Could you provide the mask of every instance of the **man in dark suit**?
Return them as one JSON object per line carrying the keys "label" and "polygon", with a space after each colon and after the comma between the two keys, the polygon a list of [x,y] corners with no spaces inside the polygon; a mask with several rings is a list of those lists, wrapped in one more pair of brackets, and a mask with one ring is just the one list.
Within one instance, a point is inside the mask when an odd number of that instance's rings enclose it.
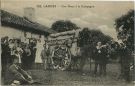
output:
{"label": "man in dark suit", "polygon": [[94,73],[96,76],[98,65],[99,67],[99,74],[102,75],[102,74],[106,75],[106,71],[107,57],[107,52],[106,45],[102,45],[102,43],[100,42],[98,42],[96,47],[95,54],[95,68]]}

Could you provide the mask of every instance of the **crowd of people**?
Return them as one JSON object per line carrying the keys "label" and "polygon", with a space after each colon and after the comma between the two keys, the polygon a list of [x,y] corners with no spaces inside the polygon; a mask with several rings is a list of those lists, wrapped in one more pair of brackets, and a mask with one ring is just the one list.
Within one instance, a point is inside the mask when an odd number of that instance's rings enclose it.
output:
{"label": "crowd of people", "polygon": [[29,43],[26,43],[22,42],[18,39],[10,39],[6,36],[5,38],[4,36],[1,40],[1,51],[2,49],[1,56],[2,68],[2,72],[5,72],[6,68],[11,64],[12,64],[14,56],[15,57],[19,58],[18,59],[18,63],[21,63],[22,68],[25,69],[29,69],[31,68],[33,63],[34,63],[35,59],[36,51],[36,41],[33,39],[32,41],[31,39]]}
{"label": "crowd of people", "polygon": [[29,42],[28,43],[22,42],[20,41],[22,40],[16,39],[9,39],[9,37],[7,36],[2,38],[1,39],[1,59],[2,71],[1,75],[2,73],[2,77],[6,77],[5,76],[7,72],[9,73],[13,73],[10,75],[14,74],[12,75],[16,75],[12,77],[16,77],[17,74],[17,78],[23,80],[21,81],[25,81],[25,77],[30,78],[30,75],[27,73],[25,72],[30,69],[31,69],[33,65],[35,62],[37,48],[36,47],[36,43],[37,43],[36,39],[29,39]]}
{"label": "crowd of people", "polygon": [[[7,68],[9,69],[10,67],[11,72],[17,67],[17,71],[18,69],[19,71],[21,66],[22,69],[21,70],[26,70],[31,69],[34,62],[35,62],[36,52],[37,48],[36,47],[36,43],[37,43],[35,39],[33,39],[29,40],[29,43],[25,43],[20,41],[21,40],[14,39],[10,39],[7,37],[3,37],[1,40],[2,53],[1,54],[2,70],[2,74],[3,76]],[[94,74],[96,77],[98,70],[98,66],[99,68],[99,73],[100,77],[101,75],[105,76],[106,74],[106,66],[108,62],[109,59],[114,59],[112,58],[120,57],[121,71],[121,75],[119,75],[127,81],[130,81],[130,74],[129,76],[130,68],[130,58],[129,51],[125,44],[121,43],[120,44],[116,42],[111,41],[111,43],[102,44],[102,42],[97,42],[97,44],[96,46],[92,46],[94,47],[91,54],[92,57],[95,62]],[[54,63],[54,62],[51,57],[52,54],[48,45],[45,44],[41,47],[43,47],[43,49],[40,53],[41,58],[43,63],[43,66],[44,70],[50,69],[51,67],[52,66],[57,67],[53,65]],[[91,49],[87,49],[90,47],[85,46],[81,48],[80,49],[80,56],[78,57],[82,57],[80,59],[80,70],[83,71],[83,66],[84,66],[86,61],[89,56],[88,55],[90,54],[89,50]],[[17,63],[21,63],[20,67],[18,67],[20,66],[15,66],[13,65]],[[28,75],[27,73],[28,77],[28,78],[32,78]],[[24,77],[26,73],[24,72]],[[73,60],[72,58],[71,60]]]}

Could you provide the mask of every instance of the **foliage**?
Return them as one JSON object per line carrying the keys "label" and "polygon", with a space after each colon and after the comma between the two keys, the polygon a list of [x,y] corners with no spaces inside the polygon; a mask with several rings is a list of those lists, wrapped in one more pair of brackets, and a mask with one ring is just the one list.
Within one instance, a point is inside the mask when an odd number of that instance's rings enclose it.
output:
{"label": "foliage", "polygon": [[58,32],[62,32],[71,30],[80,28],[78,27],[76,27],[78,26],[70,21],[66,20],[67,21],[61,20],[54,22],[51,27],[51,29],[52,29]]}
{"label": "foliage", "polygon": [[112,39],[110,36],[104,35],[101,31],[97,30],[93,30],[95,29],[91,30],[87,29],[89,28],[85,28],[79,33],[78,44],[80,46],[89,45],[93,44],[91,45],[96,45],[96,43],[100,41],[104,44]]}
{"label": "foliage", "polygon": [[117,38],[118,36],[118,39],[122,40],[124,44],[125,43],[126,44],[128,48],[132,51],[134,50],[134,10],[130,10],[126,13],[128,14],[123,15],[115,20],[115,24],[116,30],[118,33]]}

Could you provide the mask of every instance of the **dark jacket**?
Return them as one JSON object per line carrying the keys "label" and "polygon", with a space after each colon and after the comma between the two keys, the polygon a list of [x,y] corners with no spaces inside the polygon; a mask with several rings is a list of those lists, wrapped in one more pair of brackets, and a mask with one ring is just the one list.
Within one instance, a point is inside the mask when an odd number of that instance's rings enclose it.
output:
{"label": "dark jacket", "polygon": [[98,61],[107,61],[107,51],[106,47],[103,47],[99,49],[96,48],[95,53],[95,60]]}

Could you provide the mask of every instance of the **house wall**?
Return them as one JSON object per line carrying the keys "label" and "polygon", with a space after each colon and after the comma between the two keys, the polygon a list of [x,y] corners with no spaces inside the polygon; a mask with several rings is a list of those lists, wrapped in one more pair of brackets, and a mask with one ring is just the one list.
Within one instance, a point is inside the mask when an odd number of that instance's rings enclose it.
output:
{"label": "house wall", "polygon": [[[44,35],[37,34],[29,32],[28,32],[21,30],[10,27],[6,26],[2,26],[0,29],[0,37],[8,36],[10,40],[11,37],[11,39],[14,38],[18,38],[22,40],[24,42],[25,39],[28,38],[32,38],[41,39],[39,40],[44,41],[45,38]],[[25,36],[26,33],[26,38]]]}
{"label": "house wall", "polygon": [[0,37],[8,36],[10,38],[20,38],[25,35],[24,34],[21,30],[19,30],[9,27],[2,26],[0,29]]}

